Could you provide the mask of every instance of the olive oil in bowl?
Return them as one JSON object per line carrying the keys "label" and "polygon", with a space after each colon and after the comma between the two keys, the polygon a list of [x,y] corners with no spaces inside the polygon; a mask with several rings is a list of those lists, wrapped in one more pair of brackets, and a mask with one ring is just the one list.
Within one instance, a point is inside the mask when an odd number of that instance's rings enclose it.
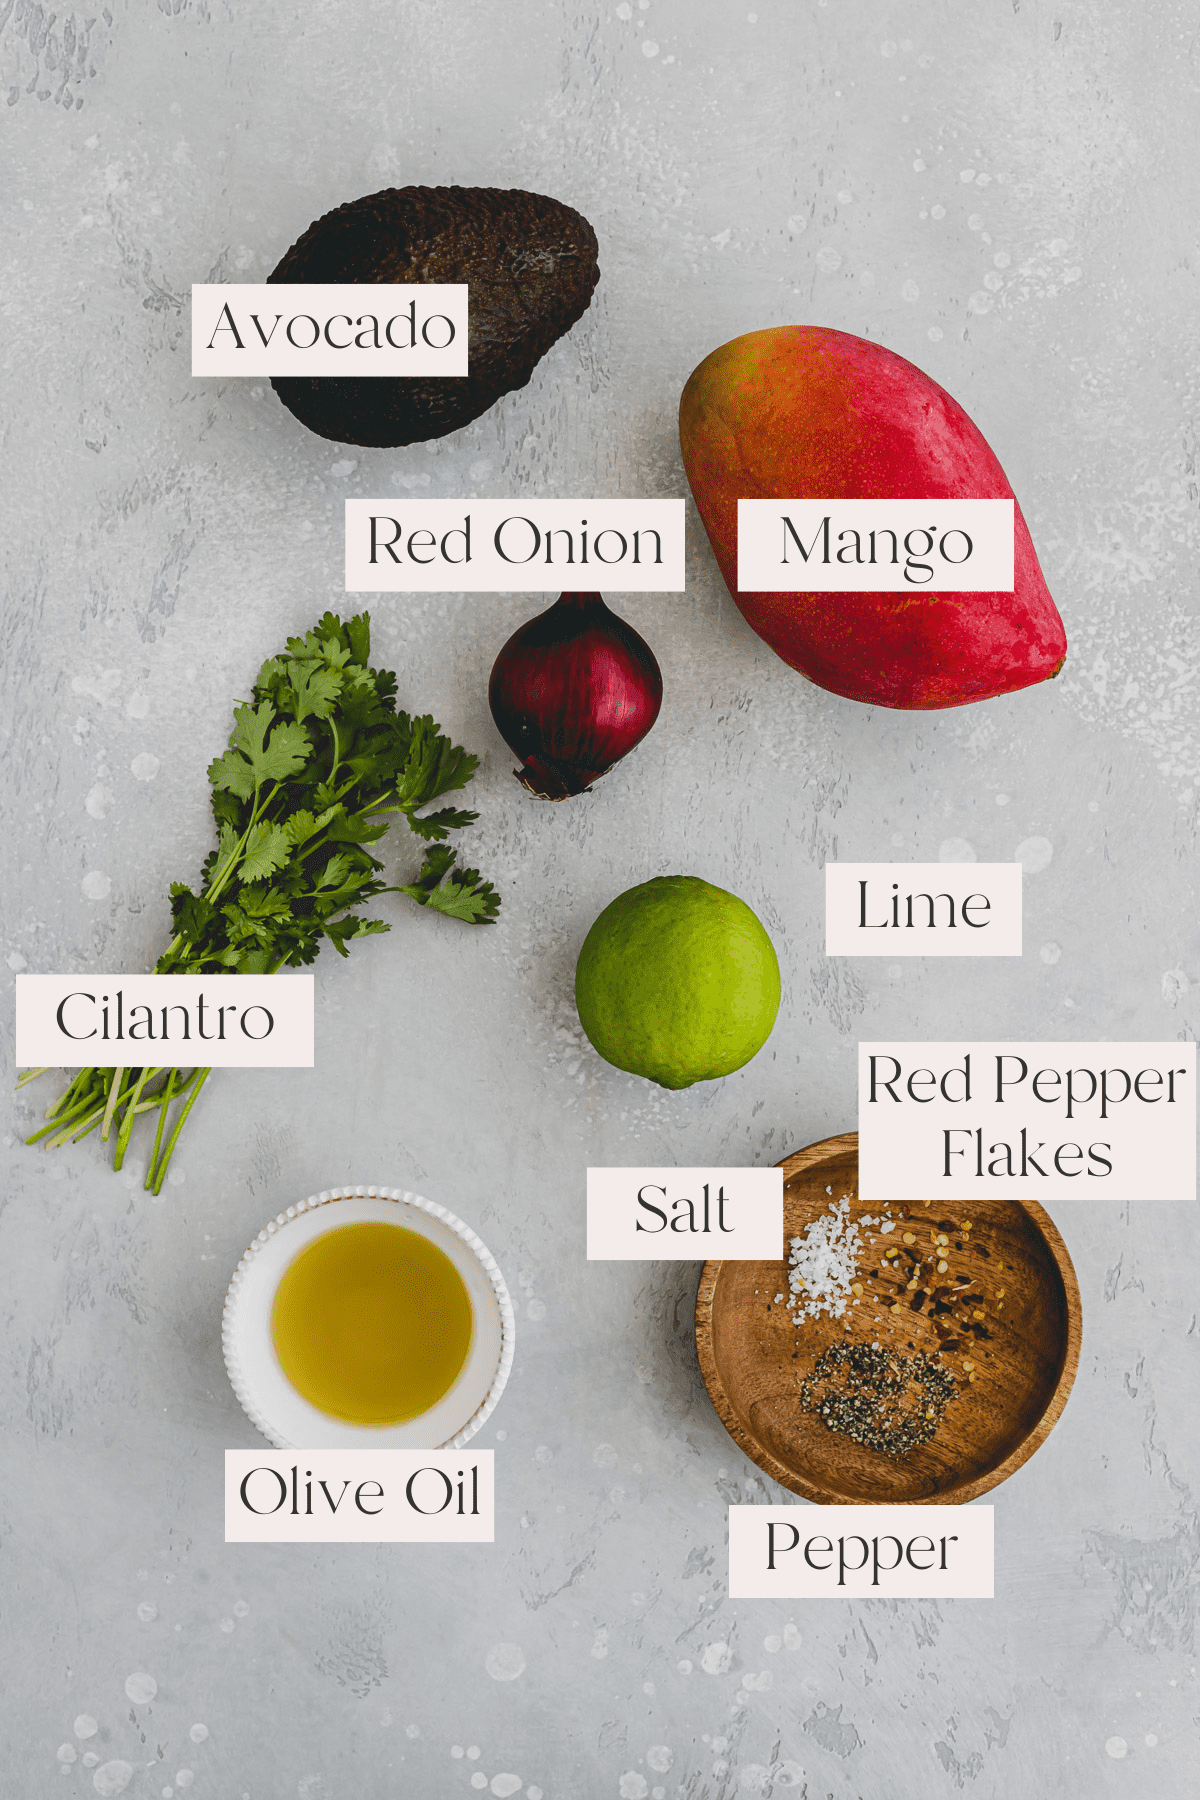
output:
{"label": "olive oil in bowl", "polygon": [[286,1268],[275,1291],[270,1332],[278,1360],[290,1384],[319,1411],[356,1425],[381,1427],[409,1421],[433,1408],[451,1388],[467,1363],[474,1332],[473,1309],[466,1285],[450,1257],[424,1234],[388,1222],[348,1224],[317,1236]]}

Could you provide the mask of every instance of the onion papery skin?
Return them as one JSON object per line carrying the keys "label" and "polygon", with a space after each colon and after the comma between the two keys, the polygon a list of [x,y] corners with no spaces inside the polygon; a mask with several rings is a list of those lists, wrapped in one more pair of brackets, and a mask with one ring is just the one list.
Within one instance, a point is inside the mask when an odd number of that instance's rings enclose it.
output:
{"label": "onion papery skin", "polygon": [[584,792],[648,734],[660,714],[663,682],[657,660],[641,636],[606,605],[600,593],[564,593],[554,605],[522,626],[505,644],[495,662],[489,685],[489,703],[498,731],[523,765],[514,774],[533,794],[556,801]]}

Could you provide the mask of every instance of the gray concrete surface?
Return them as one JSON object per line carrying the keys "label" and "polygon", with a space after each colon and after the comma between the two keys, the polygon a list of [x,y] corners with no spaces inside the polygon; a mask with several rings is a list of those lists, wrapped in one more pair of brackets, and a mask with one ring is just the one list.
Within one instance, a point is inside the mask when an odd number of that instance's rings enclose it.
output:
{"label": "gray concrete surface", "polygon": [[[159,1204],[105,1167],[95,1142],[47,1156],[21,1146],[51,1088],[9,1101],[3,1234],[0,1626],[5,1793],[87,1795],[109,1761],[133,1766],[129,1795],[262,1800],[515,1794],[563,1800],[797,1792],[815,1800],[1191,1795],[1196,1791],[1197,1287],[1195,1212],[1185,1205],[1057,1207],[1085,1297],[1085,1347],[1074,1398],[1046,1447],[996,1494],[998,1597],[991,1603],[733,1604],[723,1594],[725,1504],[769,1497],[708,1406],[688,1331],[695,1268],[584,1263],[583,1172],[589,1162],[766,1161],[854,1122],[857,1037],[1191,1038],[1198,1020],[1195,208],[1198,200],[1196,21],[1172,0],[956,0],[583,5],[116,0],[95,15],[0,3],[3,186],[5,957],[8,971],[150,966],[167,939],[166,884],[193,875],[209,846],[205,771],[262,656],[341,594],[345,494],[682,494],[674,415],[682,382],[703,353],[744,329],[809,320],[872,336],[921,364],[973,413],[1011,475],[1069,631],[1070,661],[1054,686],[937,717],[874,712],[810,689],[752,636],[726,595],[692,511],[688,594],[618,601],[660,655],[668,697],[656,732],[586,800],[540,809],[518,788],[486,707],[486,678],[499,643],[544,601],[521,595],[374,599],[376,657],[399,670],[401,697],[484,754],[470,853],[504,890],[503,922],[481,933],[384,903],[394,932],[319,963],[317,1069],[213,1077]],[[498,1541],[486,1549],[226,1549],[221,1538],[221,1449],[250,1440],[219,1357],[220,1301],[244,1244],[283,1205],[325,1185],[367,1179],[412,1186],[465,1215],[497,1253],[520,1305],[518,1365],[483,1441],[497,1449]],[[530,186],[579,206],[599,232],[603,278],[591,311],[520,392],[456,437],[402,451],[345,450],[307,435],[258,383],[203,386],[189,377],[186,295],[196,279],[261,279],[308,221],[346,198],[404,181]],[[574,956],[596,911],[627,884],[667,871],[697,872],[744,895],[773,931],[784,972],[784,1009],[767,1051],[730,1080],[671,1096],[604,1066],[581,1040],[570,993]],[[820,872],[826,856],[935,858],[950,839],[1002,860],[1037,836],[1053,856],[1027,883],[1023,962],[826,962]],[[134,1671],[158,1684],[149,1703],[126,1697]]]}

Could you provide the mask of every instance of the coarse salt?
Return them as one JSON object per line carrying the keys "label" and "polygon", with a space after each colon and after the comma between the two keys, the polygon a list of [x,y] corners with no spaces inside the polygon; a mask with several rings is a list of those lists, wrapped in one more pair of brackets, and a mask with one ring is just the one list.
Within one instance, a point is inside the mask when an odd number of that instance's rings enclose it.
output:
{"label": "coarse salt", "polygon": [[803,1235],[791,1239],[789,1261],[790,1310],[796,1322],[825,1313],[839,1319],[845,1312],[863,1246],[857,1225],[849,1216],[850,1198],[843,1197],[809,1225]]}

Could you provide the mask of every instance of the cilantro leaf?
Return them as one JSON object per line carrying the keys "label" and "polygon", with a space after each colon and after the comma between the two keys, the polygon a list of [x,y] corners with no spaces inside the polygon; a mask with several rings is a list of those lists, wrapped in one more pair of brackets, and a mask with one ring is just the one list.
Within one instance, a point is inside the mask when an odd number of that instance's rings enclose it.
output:
{"label": "cilantro leaf", "polygon": [[422,867],[414,881],[398,889],[432,910],[473,923],[489,922],[498,914],[500,902],[492,884],[483,882],[477,870],[458,870],[452,879],[446,879],[456,862],[457,851],[436,843],[428,849]]}
{"label": "cilantro leaf", "polygon": [[327,834],[328,842],[368,843],[377,841],[386,834],[388,823],[386,819],[375,821],[359,815],[348,815],[342,812],[341,816],[335,817],[330,824]]}
{"label": "cilantro leaf", "polygon": [[287,861],[291,848],[286,831],[282,827],[261,819],[250,831],[239,867],[239,875],[243,883],[253,883],[281,867]]}
{"label": "cilantro leaf", "polygon": [[288,898],[275,887],[264,887],[257,885],[241,888],[240,899],[241,909],[247,918],[259,920],[286,916],[290,909]]}
{"label": "cilantro leaf", "polygon": [[318,819],[307,809],[299,809],[286,821],[284,828],[290,844],[294,847],[299,847],[309,840],[319,829]]}
{"label": "cilantro leaf", "polygon": [[429,895],[457,860],[457,851],[444,845],[434,844],[426,853],[423,864],[414,881],[401,887],[399,891],[408,895],[420,904],[427,904]]}
{"label": "cilantro leaf", "polygon": [[265,780],[282,781],[301,770],[311,751],[311,738],[302,725],[290,722],[278,725],[267,740],[267,733],[277,711],[269,700],[263,700],[256,709],[243,704],[235,708],[235,728],[229,740],[229,748],[209,767],[209,780],[215,789],[226,788],[243,800],[256,793]]}
{"label": "cilantro leaf", "polygon": [[178,935],[193,944],[200,942],[211,917],[213,908],[205,898],[196,896],[185,884],[172,883],[170,888],[172,917]]}
{"label": "cilantro leaf", "polygon": [[256,790],[252,766],[237,750],[228,749],[210,765],[207,773],[210,784],[217,790],[226,789],[240,799],[249,799]]}
{"label": "cilantro leaf", "polygon": [[370,646],[370,616],[368,612],[351,618],[342,628],[354,662],[365,670],[369,664]]}
{"label": "cilantro leaf", "polygon": [[484,923],[493,921],[499,912],[500,900],[492,884],[482,880],[477,869],[457,870],[453,878],[430,892],[426,904],[433,910],[470,923]]}
{"label": "cilantro leaf", "polygon": [[403,771],[396,785],[401,810],[410,816],[415,809],[427,804],[444,793],[465,787],[479,766],[478,758],[453,743],[443,735],[430,714],[412,720],[410,747]]}
{"label": "cilantro leaf", "polygon": [[[230,789],[214,789],[211,799],[211,810],[219,828],[226,824],[236,825],[241,816],[242,804],[250,796],[242,796],[241,802]],[[235,830],[235,842],[238,834]]]}
{"label": "cilantro leaf", "polygon": [[238,972],[250,974],[262,974],[270,972],[270,953],[266,950],[249,951],[239,959],[237,966]]}
{"label": "cilantro leaf", "polygon": [[340,919],[329,923],[325,928],[326,934],[338,952],[343,956],[347,956],[346,944],[360,937],[388,932],[392,926],[384,921],[362,919],[350,914]]}
{"label": "cilantro leaf", "polygon": [[423,840],[444,840],[451,830],[468,826],[476,821],[478,813],[448,808],[422,818],[407,813],[409,827]]}
{"label": "cilantro leaf", "polygon": [[350,859],[344,855],[335,855],[329,861],[316,884],[317,890],[339,888],[350,868]]}
{"label": "cilantro leaf", "polygon": [[282,685],[286,685],[290,678],[290,659],[286,657],[274,657],[267,660],[260,669],[255,685],[256,689],[270,690]]}
{"label": "cilantro leaf", "polygon": [[343,678],[339,670],[310,662],[297,660],[291,666],[291,687],[295,698],[294,705],[295,719],[299,723],[310,716],[328,720],[342,687]]}

